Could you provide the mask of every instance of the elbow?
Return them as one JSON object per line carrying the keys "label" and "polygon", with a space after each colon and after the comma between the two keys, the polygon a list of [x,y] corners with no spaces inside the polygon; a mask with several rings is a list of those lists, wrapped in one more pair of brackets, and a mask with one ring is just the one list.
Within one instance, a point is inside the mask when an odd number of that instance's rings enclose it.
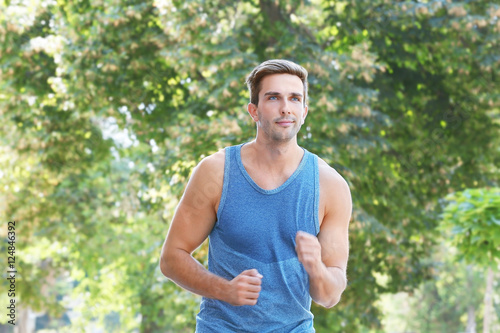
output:
{"label": "elbow", "polygon": [[164,276],[168,278],[168,266],[164,257],[162,256],[160,256],[159,267],[160,265],[160,270]]}
{"label": "elbow", "polygon": [[315,300],[318,304],[326,308],[332,308],[337,305],[341,301],[341,297],[347,286],[347,279],[344,278],[336,284],[332,285],[333,288],[329,290],[324,290],[319,296],[317,301]]}
{"label": "elbow", "polygon": [[176,283],[179,276],[183,274],[183,267],[182,263],[186,262],[185,261],[185,255],[190,256],[190,254],[185,251],[181,249],[170,246],[171,247],[164,247],[161,253],[159,262],[160,270],[164,276]]}
{"label": "elbow", "polygon": [[337,305],[340,301],[340,296],[336,298],[335,298],[328,303],[324,305],[324,307],[329,309],[332,308]]}
{"label": "elbow", "polygon": [[171,279],[172,274],[171,265],[169,264],[168,255],[166,252],[167,251],[162,251],[159,262],[160,270],[164,276],[170,279]]}
{"label": "elbow", "polygon": [[319,305],[323,306],[323,307],[328,309],[332,308],[337,305],[340,301],[340,296],[336,297],[333,297],[327,300],[325,300],[322,302],[318,302]]}
{"label": "elbow", "polygon": [[325,296],[321,298],[316,301],[319,305],[323,307],[328,309],[332,308],[337,305],[340,301],[342,295],[345,288],[343,288],[339,290],[334,290],[330,292],[326,292],[322,295]]}

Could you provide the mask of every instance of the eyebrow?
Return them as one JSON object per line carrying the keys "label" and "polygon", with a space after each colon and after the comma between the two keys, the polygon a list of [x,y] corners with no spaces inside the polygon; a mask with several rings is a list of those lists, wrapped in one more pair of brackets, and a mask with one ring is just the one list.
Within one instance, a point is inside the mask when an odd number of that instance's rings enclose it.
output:
{"label": "eyebrow", "polygon": [[[271,91],[264,93],[264,96],[276,96],[283,95],[279,92]],[[289,95],[296,97],[301,97],[302,99],[303,95],[301,93],[293,92]]]}

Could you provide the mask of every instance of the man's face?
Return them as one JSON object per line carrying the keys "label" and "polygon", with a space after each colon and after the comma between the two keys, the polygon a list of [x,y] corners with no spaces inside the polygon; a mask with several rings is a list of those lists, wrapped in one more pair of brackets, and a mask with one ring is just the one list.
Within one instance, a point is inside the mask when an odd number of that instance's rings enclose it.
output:
{"label": "man's face", "polygon": [[287,74],[275,74],[264,77],[261,83],[261,89],[259,93],[259,105],[249,104],[248,110],[252,117],[258,123],[258,135],[264,135],[266,139],[278,143],[282,143],[287,142],[295,138],[302,125],[307,114],[307,106],[304,108],[304,89],[303,84],[298,76]]}

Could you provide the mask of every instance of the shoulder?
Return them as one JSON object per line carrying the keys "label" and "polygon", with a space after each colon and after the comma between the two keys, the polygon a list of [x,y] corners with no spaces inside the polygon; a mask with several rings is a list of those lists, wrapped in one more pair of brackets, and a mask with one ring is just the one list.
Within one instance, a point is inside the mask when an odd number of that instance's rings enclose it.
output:
{"label": "shoulder", "polygon": [[225,148],[219,151],[202,159],[194,169],[190,181],[203,184],[208,183],[215,185],[222,186],[223,177],[224,173],[225,157]]}
{"label": "shoulder", "polygon": [[318,157],[318,166],[320,181],[320,186],[324,187],[328,189],[330,188],[334,188],[338,190],[349,191],[349,186],[345,179],[333,168],[329,165],[322,159]]}
{"label": "shoulder", "polygon": [[352,208],[351,195],[348,183],[335,169],[330,166],[322,159],[318,157],[318,163],[320,187],[320,194],[324,208],[325,215],[332,211],[339,212],[344,211],[349,213]]}
{"label": "shoulder", "polygon": [[213,174],[217,174],[222,171],[223,174],[225,159],[225,149],[222,149],[217,152],[202,159],[195,168],[194,171],[195,172],[211,175]]}
{"label": "shoulder", "polygon": [[193,185],[197,187],[202,186],[206,184],[214,185],[218,185],[219,182],[222,187],[222,183],[224,171],[225,154],[223,149],[218,152],[203,158],[196,166],[192,171],[187,187],[193,187]]}
{"label": "shoulder", "polygon": [[200,203],[210,203],[216,207],[222,190],[224,173],[224,164],[225,156],[224,149],[218,152],[202,159],[193,170],[184,193],[184,200],[193,205],[200,205]]}

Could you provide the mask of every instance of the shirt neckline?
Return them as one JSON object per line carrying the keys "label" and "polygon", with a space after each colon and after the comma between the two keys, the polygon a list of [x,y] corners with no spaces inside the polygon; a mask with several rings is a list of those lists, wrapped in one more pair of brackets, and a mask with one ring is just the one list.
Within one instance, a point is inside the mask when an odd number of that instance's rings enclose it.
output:
{"label": "shirt neckline", "polygon": [[282,184],[278,187],[270,190],[264,189],[257,184],[251,177],[248,173],[244,166],[242,162],[241,153],[241,147],[247,143],[244,143],[236,146],[236,157],[239,168],[245,178],[254,189],[261,193],[266,194],[274,194],[279,192],[286,188],[290,184],[294,181],[294,180],[300,173],[304,167],[308,156],[308,151],[304,148],[300,147],[304,152],[301,160],[298,166],[291,176]]}

